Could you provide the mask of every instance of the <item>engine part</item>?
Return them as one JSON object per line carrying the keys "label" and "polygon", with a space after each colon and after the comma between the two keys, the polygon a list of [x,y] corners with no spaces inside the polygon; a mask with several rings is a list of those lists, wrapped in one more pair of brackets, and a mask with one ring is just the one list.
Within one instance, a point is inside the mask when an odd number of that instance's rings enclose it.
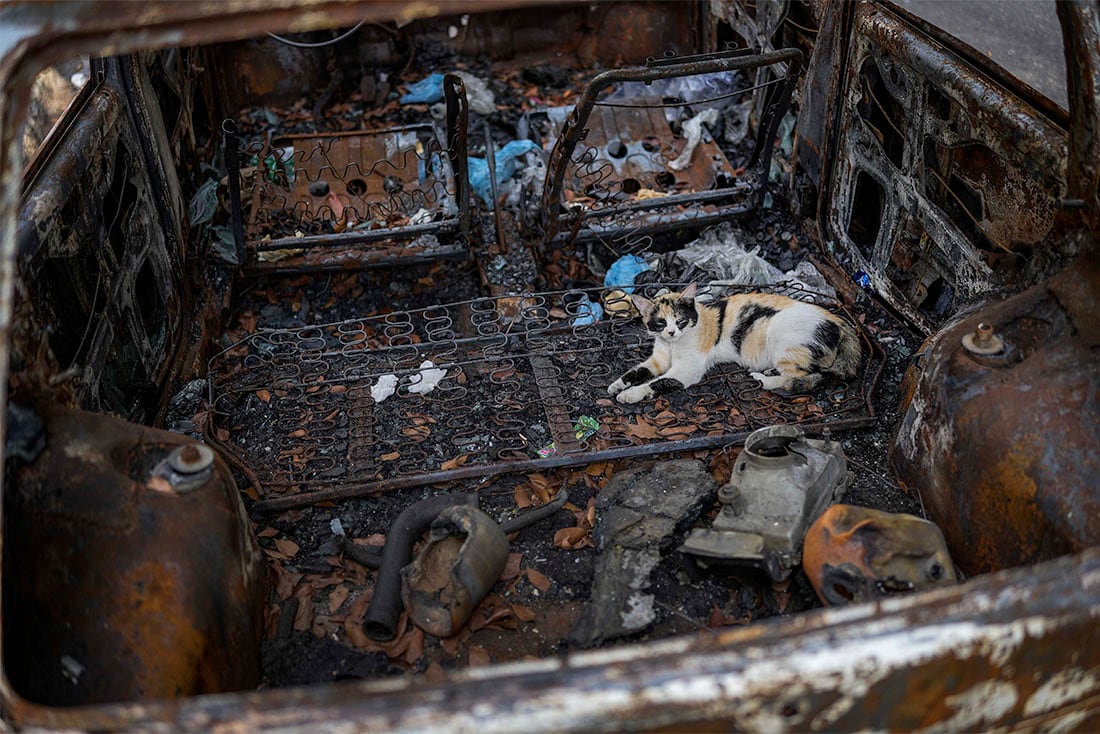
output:
{"label": "engine part", "polygon": [[15,688],[30,700],[57,705],[157,699],[251,688],[259,683],[265,567],[228,466],[211,451],[183,436],[92,413],[73,411],[46,416],[46,447],[33,462],[17,470],[5,496],[4,625],[5,666]]}
{"label": "engine part", "polygon": [[397,622],[402,609],[401,590],[401,569],[408,564],[412,557],[413,545],[444,509],[457,505],[473,506],[477,504],[477,495],[470,493],[453,493],[427,498],[410,506],[400,513],[387,534],[381,562],[370,605],[367,610],[364,621],[364,633],[375,641],[386,641],[395,638]]}
{"label": "engine part", "polygon": [[509,552],[508,539],[493,519],[479,509],[468,506],[455,506],[443,510],[433,522],[428,542],[417,558],[402,570],[402,598],[412,621],[424,631],[441,638],[451,637],[463,627],[477,605],[497,580],[506,565]]}
{"label": "engine part", "polygon": [[[1100,363],[1097,359],[1100,336],[1096,314],[1100,309],[1100,257],[1079,260],[1051,280],[981,310],[941,332],[925,346],[923,361],[907,375],[906,401],[891,457],[900,480],[920,493],[930,518],[941,527],[956,564],[969,575],[1048,560],[1095,545],[1100,529]],[[984,325],[994,326],[1002,348],[993,355],[973,351],[962,339],[982,334]]]}
{"label": "engine part", "polygon": [[839,605],[957,583],[957,578],[942,532],[934,523],[908,514],[890,513],[862,507],[839,504],[828,508],[807,531],[803,549],[803,568],[822,603]]}
{"label": "engine part", "polygon": [[807,528],[831,503],[837,501],[850,481],[846,458],[839,444],[830,440],[807,439],[799,427],[778,425],[760,429],[750,434],[736,463],[730,482],[719,490],[718,499],[722,506],[710,529],[698,528],[689,534],[680,550],[694,558],[703,567],[714,561],[741,563],[763,568],[773,581],[784,581],[800,563],[803,538]]}

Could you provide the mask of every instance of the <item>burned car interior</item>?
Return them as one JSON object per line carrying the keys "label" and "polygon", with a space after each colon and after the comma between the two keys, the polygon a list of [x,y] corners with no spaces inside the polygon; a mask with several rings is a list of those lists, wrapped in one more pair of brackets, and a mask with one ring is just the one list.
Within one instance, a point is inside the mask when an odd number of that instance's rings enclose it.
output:
{"label": "burned car interior", "polygon": [[[0,715],[14,728],[572,730],[727,728],[742,730],[1097,728],[1100,720],[1100,353],[1100,5],[1090,2],[1050,4],[1065,49],[1066,93],[1055,101],[903,4],[820,0],[380,3],[234,0],[213,10],[202,3],[11,4],[2,12],[27,34],[4,46],[2,273],[5,401]],[[687,385],[660,375],[684,355],[652,331],[700,329],[706,312],[719,314],[711,349],[728,338],[739,353]],[[798,353],[756,367],[747,355],[794,331],[792,313],[820,320]],[[827,373],[847,333],[860,366],[852,378]],[[677,303],[691,318],[652,326],[664,303]],[[44,68],[66,102],[37,101]],[[787,373],[793,389],[767,389]]]}

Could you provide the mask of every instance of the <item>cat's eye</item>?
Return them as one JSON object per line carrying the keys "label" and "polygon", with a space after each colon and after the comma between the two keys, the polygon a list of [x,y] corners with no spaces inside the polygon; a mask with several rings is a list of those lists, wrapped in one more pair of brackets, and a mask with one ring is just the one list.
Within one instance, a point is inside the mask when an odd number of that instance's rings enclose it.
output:
{"label": "cat's eye", "polygon": [[656,329],[664,329],[667,322],[663,319],[658,318],[654,320],[653,324]]}

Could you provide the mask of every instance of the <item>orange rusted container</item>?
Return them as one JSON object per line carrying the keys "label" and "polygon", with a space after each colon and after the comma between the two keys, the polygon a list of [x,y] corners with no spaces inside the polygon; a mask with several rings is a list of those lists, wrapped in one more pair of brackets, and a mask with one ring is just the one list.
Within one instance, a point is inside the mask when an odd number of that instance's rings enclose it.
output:
{"label": "orange rusted container", "polygon": [[57,705],[165,698],[254,687],[259,681],[259,650],[264,592],[263,563],[227,465],[206,447],[180,435],[136,425],[109,416],[73,411],[50,416],[45,422],[46,444],[33,462],[19,470],[5,499],[7,520],[4,577],[5,655],[9,677],[18,691],[32,701]]}

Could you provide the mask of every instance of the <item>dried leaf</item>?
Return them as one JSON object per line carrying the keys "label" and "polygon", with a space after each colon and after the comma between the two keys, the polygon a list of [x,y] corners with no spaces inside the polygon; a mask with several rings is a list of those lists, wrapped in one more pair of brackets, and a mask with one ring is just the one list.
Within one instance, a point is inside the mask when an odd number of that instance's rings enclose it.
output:
{"label": "dried leaf", "polygon": [[525,484],[520,484],[515,487],[514,492],[514,500],[518,508],[523,509],[531,507],[533,503],[533,494],[529,485]]}
{"label": "dried leaf", "polygon": [[257,533],[257,537],[266,538],[277,536],[279,532],[278,530],[270,526]]}
{"label": "dried leaf", "polygon": [[383,461],[392,461],[398,459],[401,455],[399,451],[395,451],[380,455],[380,459]]}
{"label": "dried leaf", "polygon": [[647,422],[640,416],[636,416],[634,424],[628,424],[627,429],[628,434],[641,439],[651,439],[658,438],[660,434],[657,428]]}
{"label": "dried leaf", "polygon": [[423,655],[425,635],[423,631],[418,627],[413,626],[409,639],[408,645],[403,658],[407,664],[412,665]]}
{"label": "dried leaf", "polygon": [[509,580],[518,577],[521,571],[520,566],[523,557],[523,553],[510,553],[505,567],[500,576],[500,580]]}
{"label": "dried leaf", "polygon": [[441,665],[437,662],[433,661],[424,672],[423,676],[426,682],[434,684],[444,680],[446,675]]}
{"label": "dried leaf", "polygon": [[269,391],[265,389],[257,390],[256,394],[259,399],[265,403],[269,403],[271,399],[271,395]]}
{"label": "dried leaf", "polygon": [[293,558],[300,551],[300,546],[292,540],[286,539],[275,539],[274,543],[279,551],[284,554],[289,558]]}
{"label": "dried leaf", "polygon": [[288,434],[288,437],[295,438],[305,437],[307,435],[307,431],[304,429],[298,429]]}
{"label": "dried leaf", "polygon": [[470,667],[482,667],[490,665],[490,657],[488,653],[483,647],[477,646],[471,646],[468,658]]}
{"label": "dried leaf", "polygon": [[455,469],[464,465],[469,457],[467,454],[462,454],[450,460],[443,462],[440,469],[444,471]]}
{"label": "dried leaf", "polygon": [[608,462],[595,462],[587,466],[584,471],[591,476],[596,477],[603,475],[606,471],[608,467]]}
{"label": "dried leaf", "polygon": [[312,626],[314,611],[312,600],[313,588],[309,585],[302,585],[296,594],[299,603],[293,626],[294,631],[302,631],[309,630]]}
{"label": "dried leaf", "polygon": [[353,646],[360,649],[371,647],[372,643],[363,630],[362,620],[353,620],[350,616],[344,620],[344,629],[346,637]]}
{"label": "dried leaf", "polygon": [[543,592],[547,591],[551,585],[551,580],[546,576],[540,572],[531,568],[526,569],[526,574],[529,581],[536,589]]}
{"label": "dried leaf", "polygon": [[512,607],[513,614],[520,620],[525,623],[528,623],[534,621],[536,617],[536,613],[528,607],[518,604],[514,604]]}
{"label": "dried leaf", "polygon": [[287,600],[292,596],[295,588],[303,576],[301,573],[292,573],[288,572],[279,564],[273,564],[278,577],[276,589],[277,594],[280,600]]}
{"label": "dried leaf", "polygon": [[335,613],[342,605],[349,595],[349,590],[346,585],[340,584],[333,589],[328,598],[329,614]]}
{"label": "dried leaf", "polygon": [[561,528],[554,534],[553,544],[557,547],[569,550],[590,547],[592,543],[589,529],[577,526],[579,527]]}

